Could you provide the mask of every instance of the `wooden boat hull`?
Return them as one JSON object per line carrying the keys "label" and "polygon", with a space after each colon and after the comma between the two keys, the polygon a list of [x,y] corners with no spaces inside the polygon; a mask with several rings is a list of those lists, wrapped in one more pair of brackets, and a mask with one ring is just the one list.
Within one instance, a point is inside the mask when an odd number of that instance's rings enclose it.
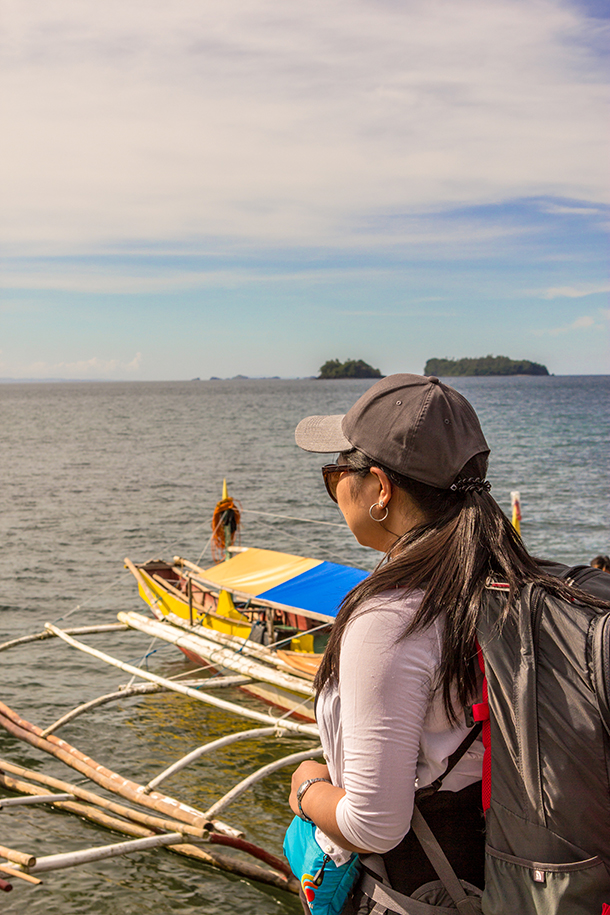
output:
{"label": "wooden boat hull", "polygon": [[[258,642],[248,645],[253,623],[245,618],[221,618],[221,614],[217,614],[218,602],[210,593],[205,594],[201,603],[194,601],[189,608],[189,598],[182,599],[170,592],[144,568],[138,568],[147,587],[138,582],[139,595],[150,606],[157,619],[164,618],[167,622],[185,627],[197,634],[216,634],[241,641],[242,645],[237,650],[244,651],[246,656],[254,656],[265,662],[267,652]],[[304,681],[302,690],[290,690],[274,684],[255,681],[238,686],[243,692],[285,712],[290,712],[296,719],[315,722],[311,684],[321,656],[313,653],[308,654],[309,667],[304,669],[298,663],[291,664],[291,657],[302,653],[286,651],[279,653],[285,667]],[[221,664],[214,658],[218,655],[217,644],[200,642],[197,649],[181,645],[177,646],[189,660],[198,665],[220,674],[225,675],[240,668],[233,665]],[[154,606],[147,591],[153,594],[157,601]]]}

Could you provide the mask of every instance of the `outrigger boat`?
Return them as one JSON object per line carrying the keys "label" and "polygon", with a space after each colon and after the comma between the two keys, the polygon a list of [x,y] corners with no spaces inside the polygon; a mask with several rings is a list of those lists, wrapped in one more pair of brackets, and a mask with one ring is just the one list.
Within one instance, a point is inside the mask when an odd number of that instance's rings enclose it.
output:
{"label": "outrigger boat", "polygon": [[[207,569],[176,556],[172,562],[125,563],[137,580],[141,595],[151,608],[152,618],[133,612],[119,614],[119,622],[66,630],[48,622],[42,631],[0,644],[0,652],[49,639],[60,641],[130,675],[131,683],[76,707],[42,729],[0,701],[0,726],[14,737],[66,764],[80,774],[76,784],[13,761],[0,758],[0,807],[34,803],[44,808],[70,812],[102,827],[131,837],[126,841],[40,857],[23,850],[0,845],[0,891],[12,890],[10,880],[39,885],[41,873],[161,846],[188,858],[296,894],[301,884],[291,874],[286,861],[245,839],[243,831],[217,818],[248,789],[276,771],[322,754],[312,708],[312,680],[340,602],[346,592],[368,574],[362,570],[266,550],[243,549],[234,543],[239,527],[239,511],[224,489],[212,520],[213,554],[219,562]],[[147,780],[133,781],[97,762],[54,733],[78,717],[102,705],[168,690],[239,718],[257,722],[257,726],[228,733],[193,748]],[[282,756],[250,773],[204,810],[159,792],[159,786],[204,756],[244,741],[263,741],[292,737],[313,741],[310,749]],[[114,630],[146,632],[173,644],[208,669],[200,679],[166,678],[96,649],[82,638]],[[282,714],[221,698],[218,693],[236,686],[286,711]],[[96,785],[114,796],[112,800],[94,790]],[[233,853],[218,852],[219,844]],[[5,792],[19,796],[5,798]]]}
{"label": "outrigger boat", "polygon": [[215,510],[212,523],[215,552],[220,561],[205,569],[177,555],[172,562],[157,560],[137,564],[126,558],[125,563],[138,582],[140,596],[150,607],[154,620],[133,612],[119,614],[119,619],[127,625],[175,644],[194,662],[212,667],[222,673],[234,672],[244,674],[250,678],[241,689],[302,719],[314,720],[312,683],[339,606],[345,594],[368,574],[364,570],[334,563],[269,550],[236,546],[235,541],[239,528],[239,509],[228,495],[225,482],[222,497]]}
{"label": "outrigger boat", "polygon": [[[23,742],[62,761],[90,782],[91,786],[56,778],[11,760],[0,758],[0,807],[34,803],[44,808],[67,811],[113,831],[128,834],[128,841],[40,857],[23,850],[0,845],[0,891],[12,889],[12,881],[39,884],[42,873],[161,846],[194,860],[297,894],[299,885],[284,860],[245,839],[243,831],[217,818],[244,792],[279,769],[322,755],[313,712],[313,679],[340,602],[348,590],[368,575],[364,570],[262,549],[243,549],[235,543],[239,528],[239,509],[228,496],[225,487],[212,522],[213,555],[219,561],[208,569],[176,556],[173,561],[124,562],[136,578],[141,595],[152,611],[152,618],[135,612],[118,613],[119,622],[67,630],[46,622],[45,630],[0,644],[0,652],[53,638],[131,675],[132,681],[110,693],[78,705],[44,728],[31,723],[5,704],[0,702],[0,727]],[[144,783],[129,779],[97,762],[54,733],[78,717],[102,705],[167,690],[257,723],[256,727],[235,730],[192,749]],[[294,752],[269,762],[246,776],[204,810],[164,794],[158,787],[203,756],[244,741],[282,739],[292,736],[313,741],[311,749]],[[138,630],[176,645],[191,659],[207,668],[199,679],[167,678],[96,649],[84,637],[116,630]],[[218,693],[236,686],[282,710],[283,714],[251,704],[221,698]],[[119,799],[110,799],[95,791],[96,784]],[[215,849],[222,844],[231,854]],[[136,677],[147,682],[132,684]],[[5,791],[18,797],[2,797]]]}

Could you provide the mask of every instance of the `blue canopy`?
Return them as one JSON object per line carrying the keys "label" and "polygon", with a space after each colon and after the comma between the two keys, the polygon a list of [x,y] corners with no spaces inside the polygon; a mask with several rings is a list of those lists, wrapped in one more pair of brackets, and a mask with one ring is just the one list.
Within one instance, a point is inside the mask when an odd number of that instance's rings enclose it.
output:
{"label": "blue canopy", "polygon": [[323,561],[311,569],[283,583],[263,592],[259,592],[258,597],[277,602],[310,612],[334,618],[345,595],[356,585],[370,574],[363,570],[329,562]]}

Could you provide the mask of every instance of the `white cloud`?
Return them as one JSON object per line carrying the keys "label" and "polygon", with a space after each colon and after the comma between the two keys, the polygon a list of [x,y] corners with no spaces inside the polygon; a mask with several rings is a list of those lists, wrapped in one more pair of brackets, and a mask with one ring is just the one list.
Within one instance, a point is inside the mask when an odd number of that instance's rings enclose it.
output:
{"label": "white cloud", "polygon": [[232,0],[184,0],[172,5],[160,0],[107,0],[99,5],[76,0],[30,3],[9,2],[2,51],[4,95],[2,104],[4,175],[8,178],[3,200],[5,239],[18,245],[62,248],[127,240],[222,238],[241,243],[326,243],[337,238],[350,242],[372,215],[547,195],[597,202],[605,195],[605,107],[600,66],[587,44],[601,42],[598,28],[560,0],[415,0],[400,4],[385,0]]}
{"label": "white cloud", "polygon": [[574,298],[579,298],[597,294],[602,294],[610,292],[610,283],[595,284],[585,284],[579,287],[566,286],[560,287],[552,287],[546,290],[541,293],[542,297],[548,299],[553,299],[561,297]]}
{"label": "white cloud", "polygon": [[587,330],[597,325],[595,319],[591,316],[582,316],[568,325],[542,330],[536,330],[531,333],[536,336],[557,336],[577,331]]}
{"label": "white cloud", "polygon": [[604,215],[604,210],[600,208],[581,206],[573,206],[554,204],[546,204],[543,208],[545,212],[554,215],[578,215],[583,216],[600,215]]}
{"label": "white cloud", "polygon": [[401,319],[424,318],[439,318],[456,317],[457,313],[455,310],[441,310],[433,309],[429,310],[406,308],[399,311],[388,311],[381,309],[377,310],[373,309],[367,310],[341,310],[336,313],[344,316],[385,318],[387,317]]}
{"label": "white cloud", "polygon": [[583,316],[583,317],[576,319],[572,324],[570,329],[581,329],[588,328],[593,326],[595,322],[594,318],[590,316]]}
{"label": "white cloud", "polygon": [[[69,259],[44,257],[38,260],[25,258],[26,267],[19,257],[5,264],[0,281],[0,287],[7,289],[39,290],[107,294],[146,294],[212,288],[237,288],[253,284],[287,282],[313,282],[362,277],[386,272],[373,266],[365,267],[353,262],[344,267],[315,268],[299,271],[276,264],[255,269],[221,267],[194,269],[189,265],[177,266],[176,250],[166,249],[153,251],[162,257],[162,266],[158,265],[151,251],[137,251],[128,257],[116,247],[104,251],[107,262],[86,263],[89,250]],[[496,254],[498,241],[532,235],[534,231],[526,227],[505,225],[484,225],[465,218],[447,225],[431,216],[417,228],[413,220],[407,220],[400,226],[392,224],[376,233],[373,227],[352,236],[350,246],[357,251],[373,248],[382,243],[420,262],[439,259],[439,251],[445,259],[471,258],[475,248],[478,257]],[[326,248],[341,251],[345,238],[328,239]],[[212,252],[215,262],[228,263],[216,252]],[[11,308],[21,309],[20,300],[14,300]]]}
{"label": "white cloud", "polygon": [[32,363],[20,371],[20,377],[83,379],[111,378],[118,376],[123,376],[125,372],[134,373],[139,370],[142,357],[142,353],[138,353],[130,362],[126,363],[119,359],[106,359],[95,357],[69,362],[50,363],[42,361]]}

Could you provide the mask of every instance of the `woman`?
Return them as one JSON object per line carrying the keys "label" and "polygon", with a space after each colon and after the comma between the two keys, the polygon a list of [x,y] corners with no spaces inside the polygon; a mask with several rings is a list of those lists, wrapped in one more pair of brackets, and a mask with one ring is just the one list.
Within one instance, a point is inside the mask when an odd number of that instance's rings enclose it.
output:
{"label": "woman", "polygon": [[[528,581],[542,581],[547,589],[563,595],[568,586],[542,572],[492,497],[485,479],[489,450],[473,408],[463,396],[434,377],[400,374],[381,379],[343,416],[308,417],[296,429],[296,443],[307,452],[340,453],[336,463],[322,467],[326,487],[358,541],[384,554],[376,570],[345,597],[316,679],[317,715],[326,764],[306,760],[293,775],[290,802],[293,812],[316,823],[318,841],[339,865],[342,850],[382,854],[392,888],[408,895],[426,881],[438,879],[410,829],[415,791],[431,784],[446,771],[449,758],[469,734],[463,710],[479,699],[480,679],[476,647],[476,620],[489,578],[507,582],[513,595]],[[445,778],[440,791],[418,804],[459,877],[482,888],[484,832],[481,804],[482,743],[477,739]],[[343,912],[368,912],[373,907],[358,888]]]}

